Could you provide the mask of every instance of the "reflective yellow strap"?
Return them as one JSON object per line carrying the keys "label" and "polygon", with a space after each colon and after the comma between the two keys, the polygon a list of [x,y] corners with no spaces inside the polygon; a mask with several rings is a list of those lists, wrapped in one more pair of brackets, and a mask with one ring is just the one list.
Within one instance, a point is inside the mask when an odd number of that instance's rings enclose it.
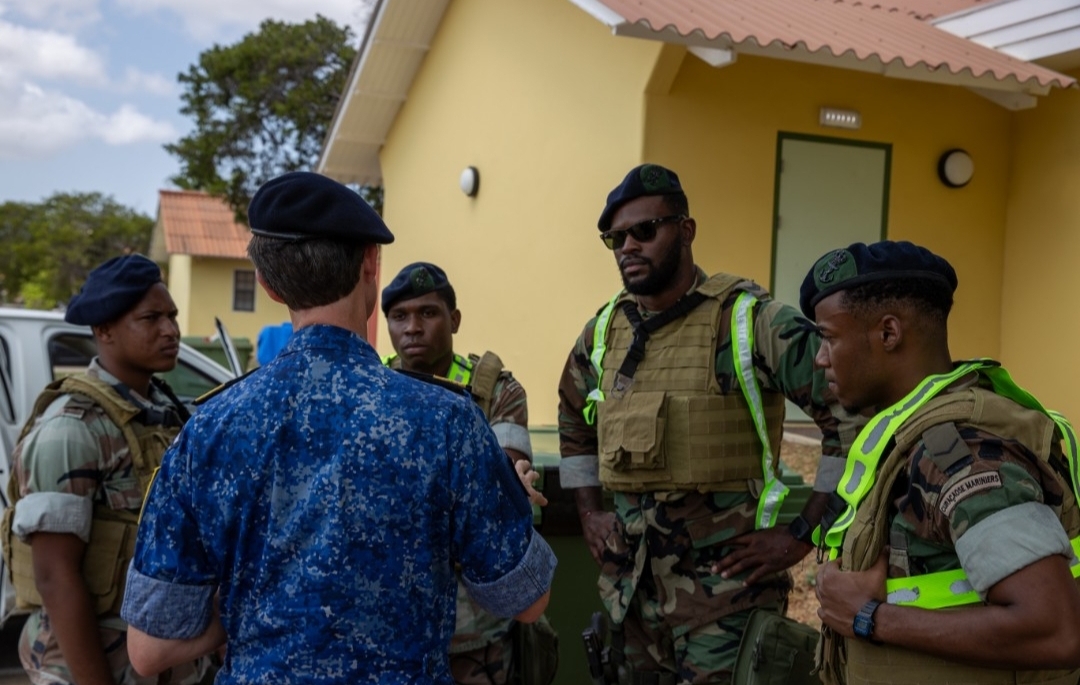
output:
{"label": "reflective yellow strap", "polygon": [[[964,570],[953,570],[915,576],[889,579],[886,582],[887,602],[891,604],[929,609],[939,609],[981,603],[982,601],[977,592],[973,590]],[[1073,578],[1080,578],[1080,537],[1070,540],[1074,555],[1070,565]]]}
{"label": "reflective yellow strap", "polygon": [[878,464],[893,435],[906,420],[928,401],[958,379],[969,373],[989,367],[992,360],[983,359],[961,364],[950,373],[930,376],[925,379],[904,398],[887,409],[878,413],[862,430],[849,451],[844,473],[837,490],[846,503],[845,510],[825,535],[825,543],[830,549],[830,560],[837,557],[847,530],[854,520],[857,507],[873,487],[876,477]]}
{"label": "reflective yellow strap", "polygon": [[752,356],[754,347],[753,310],[757,298],[745,291],[737,297],[731,319],[732,355],[736,372],[762,447],[761,463],[764,476],[764,489],[759,499],[755,526],[759,529],[774,527],[780,509],[789,491],[786,485],[777,478],[773,464],[774,460],[764,413],[761,389],[754,372]]}
{"label": "reflective yellow strap", "polygon": [[596,403],[604,401],[604,395],[601,389],[601,385],[603,374],[602,362],[606,352],[606,335],[616,303],[624,292],[620,290],[611,299],[597,317],[594,328],[593,347],[589,360],[596,371],[596,387],[587,395],[583,415],[587,425],[595,425],[597,408]]}
{"label": "reflective yellow strap", "polygon": [[452,364],[447,373],[446,377],[450,380],[463,386],[467,386],[471,378],[472,368],[471,362],[467,359],[455,354]]}
{"label": "reflective yellow strap", "polygon": [[389,367],[392,363],[398,356],[395,352],[395,354],[391,354],[381,358],[383,365]]}

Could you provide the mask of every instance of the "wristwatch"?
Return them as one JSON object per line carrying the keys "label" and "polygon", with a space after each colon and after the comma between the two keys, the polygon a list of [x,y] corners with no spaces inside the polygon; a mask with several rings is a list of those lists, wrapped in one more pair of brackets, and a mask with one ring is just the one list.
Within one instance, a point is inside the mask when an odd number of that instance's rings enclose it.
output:
{"label": "wristwatch", "polygon": [[812,534],[813,529],[805,518],[800,513],[788,526],[788,531],[793,538],[807,544],[813,544]]}
{"label": "wristwatch", "polygon": [[871,599],[861,608],[854,618],[852,627],[855,635],[876,644],[881,644],[880,641],[874,639],[873,635],[875,626],[873,618],[874,613],[882,603],[876,599]]}

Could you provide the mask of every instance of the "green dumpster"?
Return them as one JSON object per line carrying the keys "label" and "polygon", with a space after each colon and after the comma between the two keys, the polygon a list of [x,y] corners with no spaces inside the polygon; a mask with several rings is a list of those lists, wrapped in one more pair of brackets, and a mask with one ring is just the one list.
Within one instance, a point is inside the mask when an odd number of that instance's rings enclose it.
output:
{"label": "green dumpster", "polygon": [[[201,336],[183,336],[182,342],[194,348],[198,351],[212,359],[227,369],[230,367],[220,340]],[[249,370],[249,362],[252,356],[253,346],[250,340],[244,336],[237,338],[232,338],[240,365],[240,369]]]}
{"label": "green dumpster", "polygon": [[[553,579],[551,599],[545,614],[559,635],[559,666],[554,685],[576,685],[588,681],[588,668],[581,635],[588,626],[592,612],[603,610],[598,594],[597,584],[599,569],[583,541],[573,491],[561,489],[559,478],[559,450],[557,429],[553,427],[530,428],[535,468],[542,474],[537,489],[542,491],[549,502],[544,508],[534,507],[534,524],[552,548],[559,562]],[[791,490],[779,515],[779,525],[786,525],[801,511],[811,493],[811,487],[805,484],[800,476],[782,464],[782,480]]]}

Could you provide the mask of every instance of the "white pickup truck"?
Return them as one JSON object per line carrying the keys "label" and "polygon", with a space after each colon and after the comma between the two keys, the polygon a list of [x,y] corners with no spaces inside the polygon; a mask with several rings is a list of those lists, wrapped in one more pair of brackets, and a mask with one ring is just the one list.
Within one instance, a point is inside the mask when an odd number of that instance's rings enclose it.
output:
{"label": "white pickup truck", "polygon": [[[47,384],[55,379],[84,369],[96,353],[96,344],[89,327],[66,323],[61,312],[0,307],[0,506],[7,507],[7,485],[10,475],[12,450],[40,392]],[[188,402],[234,377],[234,373],[189,346],[181,344],[178,366],[172,372],[162,375],[181,399]],[[0,626],[7,617],[13,598],[5,569],[0,558]]]}

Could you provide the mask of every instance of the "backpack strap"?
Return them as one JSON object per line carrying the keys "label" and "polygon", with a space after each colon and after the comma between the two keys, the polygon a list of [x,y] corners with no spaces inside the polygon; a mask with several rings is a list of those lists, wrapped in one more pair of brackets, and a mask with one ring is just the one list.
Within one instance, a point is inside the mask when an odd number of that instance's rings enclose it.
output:
{"label": "backpack strap", "polygon": [[470,381],[469,387],[474,399],[486,417],[488,417],[494,395],[494,391],[499,377],[504,368],[503,362],[497,355],[487,350],[474,364]]}

